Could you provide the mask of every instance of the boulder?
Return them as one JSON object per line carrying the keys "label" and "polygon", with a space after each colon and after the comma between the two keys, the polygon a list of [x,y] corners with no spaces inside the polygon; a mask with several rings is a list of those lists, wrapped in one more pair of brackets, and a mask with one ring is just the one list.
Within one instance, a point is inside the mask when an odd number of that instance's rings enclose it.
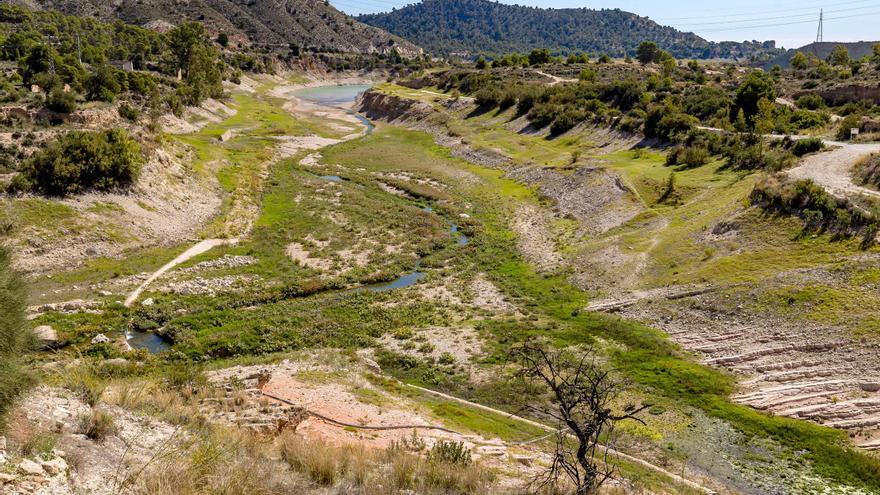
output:
{"label": "boulder", "polygon": [[141,304],[144,306],[152,306],[155,302],[153,298],[146,298]]}
{"label": "boulder", "polygon": [[45,474],[43,467],[39,464],[33,461],[28,459],[24,459],[19,463],[18,468],[19,472],[25,475],[34,476],[40,476]]}
{"label": "boulder", "polygon": [[41,325],[34,328],[34,333],[37,337],[41,344],[43,348],[50,348],[58,342],[58,337],[57,333],[54,328],[48,325]]}
{"label": "boulder", "polygon": [[880,391],[880,382],[862,382],[858,385],[863,391],[868,392],[876,392]]}
{"label": "boulder", "polygon": [[14,476],[10,474],[0,472],[0,485],[6,484],[11,482],[15,480],[15,476]]}
{"label": "boulder", "polygon": [[0,436],[0,452],[5,451],[6,451],[7,447],[7,441],[5,436]]}
{"label": "boulder", "polygon": [[112,342],[111,339],[102,333],[96,335],[91,341],[92,344],[108,344]]}
{"label": "boulder", "polygon": [[41,466],[50,476],[54,476],[59,474],[66,473],[68,468],[67,464],[64,459],[58,458],[51,459],[53,460],[43,462]]}

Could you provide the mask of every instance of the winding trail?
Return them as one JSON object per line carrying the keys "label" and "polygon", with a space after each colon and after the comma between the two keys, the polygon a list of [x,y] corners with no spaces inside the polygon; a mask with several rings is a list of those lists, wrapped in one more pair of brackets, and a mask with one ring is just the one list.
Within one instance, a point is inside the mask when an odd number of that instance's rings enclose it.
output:
{"label": "winding trail", "polygon": [[[866,196],[874,198],[880,198],[880,191],[875,190],[858,185],[853,182],[852,171],[855,165],[862,159],[874,153],[880,153],[880,143],[853,143],[822,139],[824,145],[832,150],[809,155],[802,159],[796,167],[790,169],[785,172],[789,177],[800,180],[808,179],[823,187],[829,194],[841,198],[848,196]],[[768,134],[763,137],[770,139],[780,139],[789,138],[793,140],[809,139],[815,136],[796,135]],[[715,133],[729,134],[731,131],[718,128],[703,126],[698,126],[699,129]]]}
{"label": "winding trail", "polygon": [[130,307],[137,299],[144,290],[153,282],[164,274],[178,265],[183,263],[218,246],[229,244],[233,245],[237,243],[239,239],[207,239],[199,242],[188,249],[150,275],[144,282],[128,295],[124,303],[124,307]]}
{"label": "winding trail", "polygon": [[863,158],[873,153],[880,153],[880,143],[847,143],[832,141],[823,141],[827,147],[837,148],[829,151],[813,154],[802,159],[799,165],[787,171],[788,176],[797,179],[809,179],[826,189],[829,194],[840,197],[858,195],[880,198],[880,192],[855,184],[852,177],[852,168]]}
{"label": "winding trail", "polygon": [[548,78],[552,80],[549,85],[552,86],[563,83],[577,82],[577,79],[569,78],[564,78],[547,73],[535,69],[535,73]]}

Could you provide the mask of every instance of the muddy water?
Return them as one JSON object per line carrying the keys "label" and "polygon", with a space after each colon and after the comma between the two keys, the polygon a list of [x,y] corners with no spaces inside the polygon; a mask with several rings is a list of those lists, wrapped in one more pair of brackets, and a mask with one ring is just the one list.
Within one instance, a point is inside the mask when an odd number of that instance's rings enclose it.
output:
{"label": "muddy water", "polygon": [[325,86],[301,89],[292,93],[299,98],[319,105],[343,108],[363,123],[366,128],[368,134],[372,133],[374,126],[370,120],[355,112],[350,108],[360,94],[370,89],[370,85],[363,84],[361,85],[347,85]]}

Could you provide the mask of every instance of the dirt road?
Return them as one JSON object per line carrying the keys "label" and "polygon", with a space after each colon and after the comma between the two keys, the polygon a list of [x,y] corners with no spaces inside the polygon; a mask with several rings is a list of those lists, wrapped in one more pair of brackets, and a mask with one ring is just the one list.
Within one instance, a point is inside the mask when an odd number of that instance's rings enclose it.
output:
{"label": "dirt road", "polygon": [[825,188],[830,194],[840,197],[850,195],[864,195],[880,199],[880,192],[854,184],[852,177],[852,170],[859,160],[873,153],[880,153],[880,144],[876,143],[862,144],[825,141],[826,146],[836,148],[830,151],[815,154],[805,157],[797,167],[791,169],[787,172],[790,177],[797,179],[809,179]]}

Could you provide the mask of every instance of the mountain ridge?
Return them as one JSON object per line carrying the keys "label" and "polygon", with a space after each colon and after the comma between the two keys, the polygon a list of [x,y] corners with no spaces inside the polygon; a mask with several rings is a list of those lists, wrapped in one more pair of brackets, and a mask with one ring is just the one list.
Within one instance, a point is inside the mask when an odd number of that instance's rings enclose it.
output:
{"label": "mountain ridge", "polygon": [[0,0],[0,3],[8,3],[32,9],[38,8],[56,10],[69,14],[95,17],[105,21],[118,19],[127,23],[156,28],[167,24],[175,25],[185,21],[201,21],[211,32],[227,34],[231,40],[250,45],[267,46],[295,45],[322,51],[336,51],[361,54],[388,53],[396,49],[403,56],[421,55],[421,49],[412,43],[377,28],[360,23],[325,2],[304,0],[287,0],[280,2],[269,0],[192,0],[185,2],[174,0],[139,0],[135,2],[103,2],[99,0]]}
{"label": "mountain ridge", "polygon": [[633,55],[640,41],[651,40],[657,42],[661,48],[680,58],[747,58],[753,55],[776,54],[775,42],[710,42],[692,33],[681,32],[671,27],[663,26],[648,18],[618,9],[597,10],[584,8],[552,9],[503,4],[486,0],[425,0],[387,13],[360,15],[357,19],[372,26],[379,27],[413,42],[434,53],[472,56],[505,54],[513,51],[527,52],[535,48],[548,48],[559,53],[583,52],[621,57],[627,54]]}

